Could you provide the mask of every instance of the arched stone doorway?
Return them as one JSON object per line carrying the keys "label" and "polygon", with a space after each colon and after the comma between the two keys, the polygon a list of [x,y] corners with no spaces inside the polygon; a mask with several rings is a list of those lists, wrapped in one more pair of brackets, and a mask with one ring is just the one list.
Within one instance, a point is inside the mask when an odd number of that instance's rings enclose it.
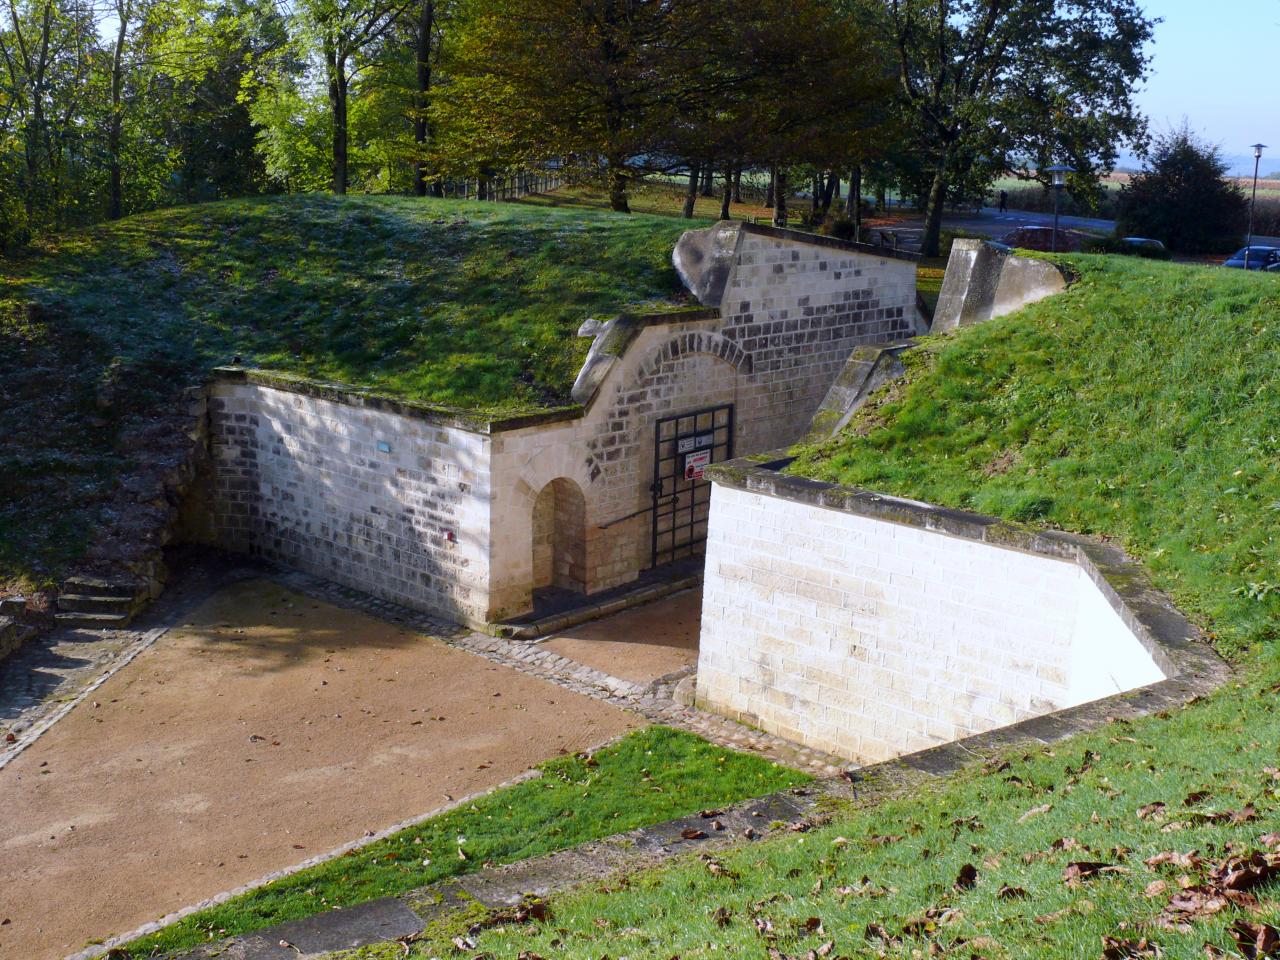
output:
{"label": "arched stone doorway", "polygon": [[534,506],[532,519],[533,537],[533,588],[535,592],[555,589],[586,593],[585,497],[578,485],[563,476],[549,482],[539,493]]}

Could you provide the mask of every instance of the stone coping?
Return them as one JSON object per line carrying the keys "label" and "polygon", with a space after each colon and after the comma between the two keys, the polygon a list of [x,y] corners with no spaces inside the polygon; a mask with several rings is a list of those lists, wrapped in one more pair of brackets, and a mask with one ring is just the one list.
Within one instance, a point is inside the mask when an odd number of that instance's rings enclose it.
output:
{"label": "stone coping", "polygon": [[908,252],[861,242],[846,241],[834,237],[767,225],[742,222],[740,228],[743,232],[778,239],[783,239],[862,254],[917,263],[922,259],[921,254]]}
{"label": "stone coping", "polygon": [[[794,460],[785,450],[750,458],[738,459],[711,466],[705,475],[715,483],[731,488],[933,532],[1075,563],[1089,575],[1107,601],[1151,656],[1168,681],[1203,679],[1215,688],[1230,670],[1206,642],[1201,631],[1182,614],[1167,595],[1155,587],[1145,569],[1117,546],[1072,533],[1020,526],[997,518],[779,472]],[[1013,727],[1068,721],[1077,712],[1089,713],[1099,704],[1108,704],[1126,695],[1122,694],[1029,720]],[[1159,683],[1138,690],[1147,691],[1163,686]]]}

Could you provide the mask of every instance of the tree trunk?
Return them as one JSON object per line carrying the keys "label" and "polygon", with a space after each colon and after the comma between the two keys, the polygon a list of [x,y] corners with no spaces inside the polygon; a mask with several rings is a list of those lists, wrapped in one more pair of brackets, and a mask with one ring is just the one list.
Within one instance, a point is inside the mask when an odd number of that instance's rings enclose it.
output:
{"label": "tree trunk", "polygon": [[721,201],[720,220],[727,220],[731,219],[731,214],[730,207],[732,198],[733,186],[733,175],[731,169],[726,169],[724,177],[724,182]]}
{"label": "tree trunk", "polygon": [[784,227],[787,225],[787,180],[785,170],[775,165],[773,177],[774,185],[774,226]]}
{"label": "tree trunk", "polygon": [[830,211],[834,198],[838,192],[840,180],[837,172],[830,171],[822,196],[822,212],[824,219]]}
{"label": "tree trunk", "polygon": [[776,166],[771,166],[770,170],[768,183],[766,193],[766,197],[764,206],[771,209],[774,205],[776,173]]}
{"label": "tree trunk", "polygon": [[122,162],[121,157],[123,114],[122,96],[123,84],[123,57],[129,21],[131,17],[131,3],[116,5],[116,14],[119,20],[116,41],[114,47],[111,74],[111,111],[108,131],[109,187],[109,202],[108,217],[113,220],[120,219],[123,214],[122,187]]}
{"label": "tree trunk", "polygon": [[854,231],[853,235],[855,241],[861,241],[862,212],[861,207],[862,171],[861,165],[855,165],[851,173],[848,198],[846,206],[851,209],[851,216],[853,221]]}
{"label": "tree trunk", "polygon": [[734,169],[733,174],[733,189],[732,202],[739,204],[743,203],[741,190],[742,182],[742,176],[743,172],[742,167],[739,163]]}
{"label": "tree trunk", "polygon": [[414,193],[420,197],[427,196],[428,189],[426,164],[423,155],[431,133],[426,113],[432,77],[430,57],[434,24],[434,0],[422,0],[417,25],[417,86],[415,94],[414,137],[417,150],[414,173]]}
{"label": "tree trunk", "polygon": [[709,163],[703,167],[702,176],[701,194],[704,198],[713,196],[713,166]]}
{"label": "tree trunk", "polygon": [[326,44],[325,56],[328,75],[328,91],[332,116],[332,155],[333,171],[332,182],[333,192],[338,195],[346,195],[348,183],[348,170],[347,79],[345,73],[345,56],[340,55],[332,44]]}
{"label": "tree trunk", "polygon": [[940,250],[940,237],[946,186],[946,163],[941,161],[936,169],[929,192],[925,220],[925,226],[921,254],[926,257],[938,257]]}
{"label": "tree trunk", "polygon": [[616,212],[631,213],[628,198],[628,192],[627,177],[624,169],[617,162],[609,161],[609,191],[610,209]]}
{"label": "tree trunk", "polygon": [[810,208],[811,218],[815,218],[820,209],[823,186],[823,180],[820,174],[816,174],[812,179],[810,190],[811,195]]}
{"label": "tree trunk", "polygon": [[698,164],[692,164],[690,167],[682,214],[684,218],[689,219],[693,218],[695,209],[699,184],[700,171]]}

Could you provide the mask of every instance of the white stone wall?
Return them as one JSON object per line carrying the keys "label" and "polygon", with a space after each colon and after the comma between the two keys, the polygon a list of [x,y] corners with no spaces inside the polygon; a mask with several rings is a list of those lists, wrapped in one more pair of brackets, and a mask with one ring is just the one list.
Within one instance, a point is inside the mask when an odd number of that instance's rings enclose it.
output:
{"label": "white stone wall", "polygon": [[220,541],[229,548],[262,555],[380,597],[480,623],[488,619],[488,569],[490,546],[489,437],[417,417],[338,402],[248,382],[219,382],[213,388],[210,408],[214,469],[214,515]]}
{"label": "white stone wall", "polygon": [[1077,564],[901,524],[716,484],[713,493],[697,683],[698,704],[800,742],[868,763],[905,754],[1162,679],[1163,673]]}

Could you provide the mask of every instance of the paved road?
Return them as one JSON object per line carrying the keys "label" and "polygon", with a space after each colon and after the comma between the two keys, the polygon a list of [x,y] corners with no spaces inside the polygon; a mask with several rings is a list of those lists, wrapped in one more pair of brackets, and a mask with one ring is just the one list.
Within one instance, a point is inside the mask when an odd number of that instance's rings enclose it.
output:
{"label": "paved road", "polygon": [[[1053,226],[1053,214],[1011,210],[1001,214],[997,208],[985,207],[978,213],[944,215],[944,228],[962,230],[996,239],[1015,229],[1025,226]],[[1115,222],[1111,220],[1063,215],[1059,222],[1060,228],[1110,235],[1115,229]],[[912,250],[918,250],[923,232],[923,221],[919,219],[908,219],[893,229],[903,247]],[[1254,244],[1280,246],[1280,237],[1255,236]]]}

